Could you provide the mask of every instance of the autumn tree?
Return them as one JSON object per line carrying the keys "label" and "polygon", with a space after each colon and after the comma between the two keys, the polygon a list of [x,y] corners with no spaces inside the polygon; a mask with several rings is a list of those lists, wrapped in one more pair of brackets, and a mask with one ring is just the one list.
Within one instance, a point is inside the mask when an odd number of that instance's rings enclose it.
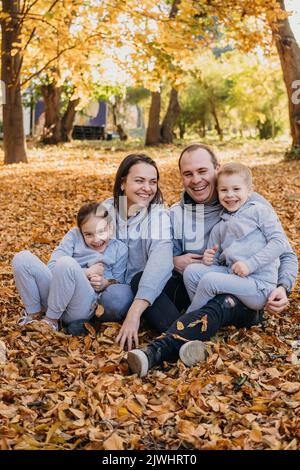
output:
{"label": "autumn tree", "polygon": [[[281,62],[283,75],[287,91],[289,106],[289,115],[292,140],[292,148],[288,155],[291,158],[300,158],[300,104],[299,100],[294,99],[295,86],[294,85],[300,78],[300,49],[289,23],[288,17],[285,16],[278,19],[276,23],[274,21],[271,23],[274,37],[279,57]],[[278,4],[283,11],[285,11],[285,5],[283,0],[278,0]]]}
{"label": "autumn tree", "polygon": [[1,79],[5,87],[5,95],[3,107],[3,127],[4,135],[3,139],[5,159],[5,163],[10,163],[27,162],[25,138],[23,118],[20,71],[22,66],[22,55],[20,50],[21,32],[22,25],[21,20],[24,10],[21,10],[20,0],[2,0],[1,25],[2,35],[1,68]]}

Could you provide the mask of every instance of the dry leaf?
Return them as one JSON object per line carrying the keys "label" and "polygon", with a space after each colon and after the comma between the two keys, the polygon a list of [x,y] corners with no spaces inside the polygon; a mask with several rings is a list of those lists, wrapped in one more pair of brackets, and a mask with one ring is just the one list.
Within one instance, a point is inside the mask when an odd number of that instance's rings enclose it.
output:
{"label": "dry leaf", "polygon": [[105,440],[103,444],[103,448],[106,450],[123,450],[124,448],[124,442],[122,438],[115,432],[109,437],[109,438]]}
{"label": "dry leaf", "polygon": [[96,317],[99,318],[104,314],[104,309],[103,305],[99,304],[98,304],[96,309],[95,312]]}

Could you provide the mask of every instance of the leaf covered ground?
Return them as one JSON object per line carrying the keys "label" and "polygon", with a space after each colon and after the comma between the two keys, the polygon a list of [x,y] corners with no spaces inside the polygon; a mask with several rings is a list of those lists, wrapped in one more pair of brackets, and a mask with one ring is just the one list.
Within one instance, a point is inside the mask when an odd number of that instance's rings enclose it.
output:
{"label": "leaf covered ground", "polygon": [[[1,213],[0,238],[0,338],[7,347],[7,362],[0,364],[0,449],[7,449],[245,449],[300,449],[300,311],[298,290],[293,293],[289,309],[281,315],[266,315],[264,326],[248,330],[224,329],[209,343],[210,354],[207,363],[188,369],[179,361],[154,370],[144,379],[129,375],[123,354],[114,342],[119,326],[115,324],[102,325],[97,335],[93,330],[84,339],[34,328],[17,329],[16,322],[22,313],[22,305],[14,287],[10,262],[15,252],[27,247],[46,262],[52,250],[67,230],[73,226],[78,208],[87,201],[103,199],[111,195],[114,174],[121,159],[134,148],[122,149],[77,143],[58,148],[29,150],[29,165],[0,166],[0,209]],[[255,189],[271,201],[278,213],[295,250],[300,254],[300,186],[298,162],[283,163],[284,143],[246,143],[219,147],[218,151],[221,161],[238,160],[253,166]],[[181,149],[174,147],[165,147],[147,151],[158,163],[162,176],[161,185],[168,204],[178,199],[181,189],[177,168],[177,158]],[[147,342],[150,334],[144,329],[140,335],[141,342]]]}

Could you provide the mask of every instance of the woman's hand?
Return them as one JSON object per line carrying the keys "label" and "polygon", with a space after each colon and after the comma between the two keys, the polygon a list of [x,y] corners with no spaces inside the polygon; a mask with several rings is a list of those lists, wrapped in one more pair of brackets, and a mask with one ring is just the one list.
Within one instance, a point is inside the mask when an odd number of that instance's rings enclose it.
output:
{"label": "woman's hand", "polygon": [[139,344],[138,339],[138,332],[140,324],[140,316],[134,314],[130,314],[129,311],[124,322],[116,339],[116,342],[119,343],[121,348],[125,350],[130,351],[133,347],[133,343],[137,349]]}
{"label": "woman's hand", "polygon": [[122,326],[116,339],[116,342],[120,344],[120,347],[129,351],[132,349],[133,343],[137,348],[139,344],[138,339],[138,334],[140,323],[140,319],[142,314],[146,309],[149,305],[148,301],[141,299],[135,299],[132,304],[128,312],[124,322]]}

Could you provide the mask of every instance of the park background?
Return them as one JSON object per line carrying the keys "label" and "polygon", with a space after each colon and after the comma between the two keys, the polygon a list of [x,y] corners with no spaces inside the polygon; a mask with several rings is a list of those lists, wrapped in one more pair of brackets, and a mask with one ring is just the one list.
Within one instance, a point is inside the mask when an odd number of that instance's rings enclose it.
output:
{"label": "park background", "polygon": [[[190,141],[203,141],[214,147],[221,162],[236,160],[252,166],[256,190],[273,203],[296,252],[300,253],[299,175],[300,119],[300,6],[298,1],[286,1],[285,7],[296,12],[289,17],[283,12],[284,2],[280,0],[187,1],[119,0],[61,1],[53,0],[1,1],[2,150],[0,204],[2,220],[0,227],[0,338],[6,345],[7,353],[0,367],[0,449],[299,449],[300,435],[300,316],[298,287],[293,291],[289,309],[280,315],[267,315],[263,326],[248,330],[224,329],[209,343],[210,355],[206,364],[190,369],[180,364],[166,364],[142,380],[128,374],[124,355],[113,342],[120,326],[113,324],[102,325],[98,333],[91,328],[86,338],[76,338],[35,329],[22,331],[15,326],[23,311],[13,283],[11,261],[16,250],[29,249],[46,261],[63,234],[74,225],[76,211],[84,202],[103,199],[111,195],[116,169],[125,155],[134,151],[146,152],[156,160],[161,171],[161,185],[167,204],[176,203],[182,190],[176,162],[181,150]],[[149,332],[142,330],[140,337],[142,343],[150,339]]]}

